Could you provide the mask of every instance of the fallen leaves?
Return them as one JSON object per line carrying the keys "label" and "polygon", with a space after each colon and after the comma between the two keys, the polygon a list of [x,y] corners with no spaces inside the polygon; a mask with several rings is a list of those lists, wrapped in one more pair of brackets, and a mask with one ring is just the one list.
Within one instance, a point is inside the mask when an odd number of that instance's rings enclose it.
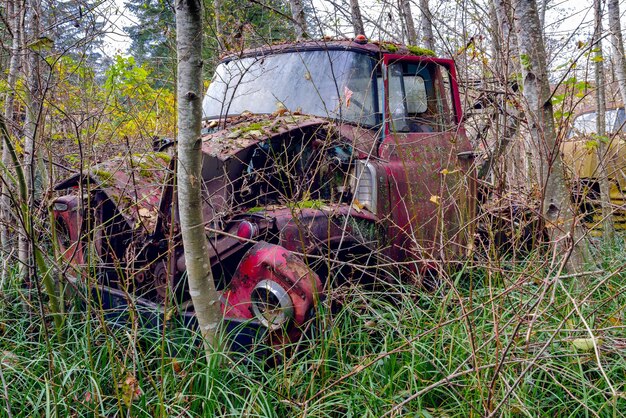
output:
{"label": "fallen leaves", "polygon": [[593,351],[595,346],[602,346],[602,339],[593,337],[595,338],[576,338],[571,341],[572,345],[579,351],[588,352]]}
{"label": "fallen leaves", "polygon": [[123,380],[117,384],[120,390],[123,402],[125,403],[127,407],[130,407],[134,401],[138,399],[141,396],[142,392],[139,386],[139,383],[135,377],[131,374],[127,374]]}

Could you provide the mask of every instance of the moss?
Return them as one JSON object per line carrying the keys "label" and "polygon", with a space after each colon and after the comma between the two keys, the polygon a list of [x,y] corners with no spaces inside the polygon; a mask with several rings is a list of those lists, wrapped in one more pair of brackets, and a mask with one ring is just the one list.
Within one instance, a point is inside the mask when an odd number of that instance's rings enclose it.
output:
{"label": "moss", "polygon": [[388,52],[395,53],[398,51],[398,46],[392,43],[388,42],[383,42],[380,44],[381,48],[386,49]]}
{"label": "moss", "polygon": [[145,179],[146,178],[150,178],[152,175],[153,171],[150,169],[141,167],[138,171],[139,176]]}
{"label": "moss", "polygon": [[172,158],[168,153],[164,152],[156,152],[154,155],[155,157],[160,159],[162,160],[168,164],[171,162]]}
{"label": "moss", "polygon": [[100,168],[95,168],[90,171],[92,175],[96,177],[98,181],[101,186],[107,188],[111,186],[113,182],[112,181],[114,176],[111,172],[104,170]]}
{"label": "moss", "polygon": [[251,123],[245,126],[239,127],[241,128],[236,129],[236,132],[241,133],[245,133],[253,131],[261,131],[263,127],[267,126],[272,122],[270,121],[267,121],[263,122],[257,122]]}
{"label": "moss", "polygon": [[[159,170],[165,168],[163,163],[169,164],[171,157],[164,153],[148,153],[146,154],[132,154],[132,160],[133,168],[138,169],[140,176],[145,177],[150,177],[154,171]],[[167,158],[162,158],[160,154],[164,154]]]}
{"label": "moss", "polygon": [[408,45],[406,46],[410,53],[419,56],[435,56],[435,52],[429,49],[417,46],[412,45]]}
{"label": "moss", "polygon": [[301,200],[303,201],[294,202],[293,205],[289,205],[293,208],[306,209],[320,209],[324,206],[324,202],[320,200]]}
{"label": "moss", "polygon": [[267,208],[263,207],[252,207],[247,210],[247,213],[256,213],[264,211]]}

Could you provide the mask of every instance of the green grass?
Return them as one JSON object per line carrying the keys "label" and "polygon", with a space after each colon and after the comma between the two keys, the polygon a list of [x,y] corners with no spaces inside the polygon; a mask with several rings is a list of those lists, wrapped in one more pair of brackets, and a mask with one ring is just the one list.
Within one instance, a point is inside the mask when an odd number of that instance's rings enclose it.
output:
{"label": "green grass", "polygon": [[[139,327],[113,327],[94,312],[88,316],[84,309],[69,308],[63,340],[54,337],[50,319],[41,320],[35,295],[26,296],[13,279],[3,290],[0,302],[0,353],[1,359],[0,416],[7,417],[5,390],[12,416],[123,416],[336,417],[476,417],[485,416],[524,417],[623,417],[626,413],[626,284],[624,272],[626,254],[620,246],[597,254],[604,271],[593,274],[583,286],[578,278],[556,279],[535,261],[500,263],[498,267],[467,266],[462,274],[454,275],[433,295],[409,285],[388,285],[376,289],[356,287],[337,290],[333,300],[341,300],[332,310],[323,306],[307,335],[279,356],[272,368],[267,363],[268,347],[255,346],[256,353],[214,352],[208,362],[191,332],[182,329],[146,330]],[[598,350],[579,350],[573,340],[598,341]]]}

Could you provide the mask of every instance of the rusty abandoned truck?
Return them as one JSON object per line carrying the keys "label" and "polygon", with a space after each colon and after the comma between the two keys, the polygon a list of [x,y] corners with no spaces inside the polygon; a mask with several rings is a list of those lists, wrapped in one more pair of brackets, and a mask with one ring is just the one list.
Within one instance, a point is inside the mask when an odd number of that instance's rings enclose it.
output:
{"label": "rusty abandoned truck", "polygon": [[[225,322],[253,321],[262,328],[296,333],[309,319],[319,298],[333,285],[359,272],[366,276],[382,274],[378,269],[368,273],[369,266],[385,269],[398,268],[418,278],[441,261],[461,259],[471,247],[476,204],[476,183],[472,168],[473,152],[461,122],[461,106],[453,60],[437,58],[425,50],[388,43],[373,43],[360,36],[353,40],[313,41],[276,45],[228,56],[218,65],[203,102],[204,115],[202,184],[204,220],[214,278],[221,295]],[[184,302],[189,299],[185,283],[185,264],[177,209],[175,161],[165,144],[157,151],[112,158],[58,183],[54,189],[68,193],[52,201],[58,244],[78,277],[96,277],[99,288],[119,298],[162,303],[171,295]]]}

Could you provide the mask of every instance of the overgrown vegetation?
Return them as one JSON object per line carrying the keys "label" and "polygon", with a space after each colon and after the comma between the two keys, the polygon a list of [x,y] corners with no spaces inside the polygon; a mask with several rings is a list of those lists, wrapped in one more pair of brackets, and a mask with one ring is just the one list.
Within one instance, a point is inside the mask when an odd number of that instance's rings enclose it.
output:
{"label": "overgrown vegetation", "polygon": [[488,268],[468,264],[463,270],[449,277],[437,292],[431,295],[411,285],[390,285],[368,290],[358,286],[338,289],[327,299],[307,335],[280,355],[268,356],[275,349],[259,344],[249,353],[213,352],[208,364],[201,344],[185,328],[170,326],[163,329],[141,328],[136,322],[119,327],[103,318],[100,309],[86,309],[79,297],[69,302],[63,344],[53,336],[52,327],[41,318],[36,295],[24,292],[15,276],[5,285],[0,306],[1,394],[2,416],[312,416],[415,416],[419,417],[518,416],[596,416],[619,417],[625,414],[626,334],[625,258],[623,243],[597,253],[603,268],[595,272],[582,288],[575,277],[560,277],[539,267],[533,255],[524,262]]}

